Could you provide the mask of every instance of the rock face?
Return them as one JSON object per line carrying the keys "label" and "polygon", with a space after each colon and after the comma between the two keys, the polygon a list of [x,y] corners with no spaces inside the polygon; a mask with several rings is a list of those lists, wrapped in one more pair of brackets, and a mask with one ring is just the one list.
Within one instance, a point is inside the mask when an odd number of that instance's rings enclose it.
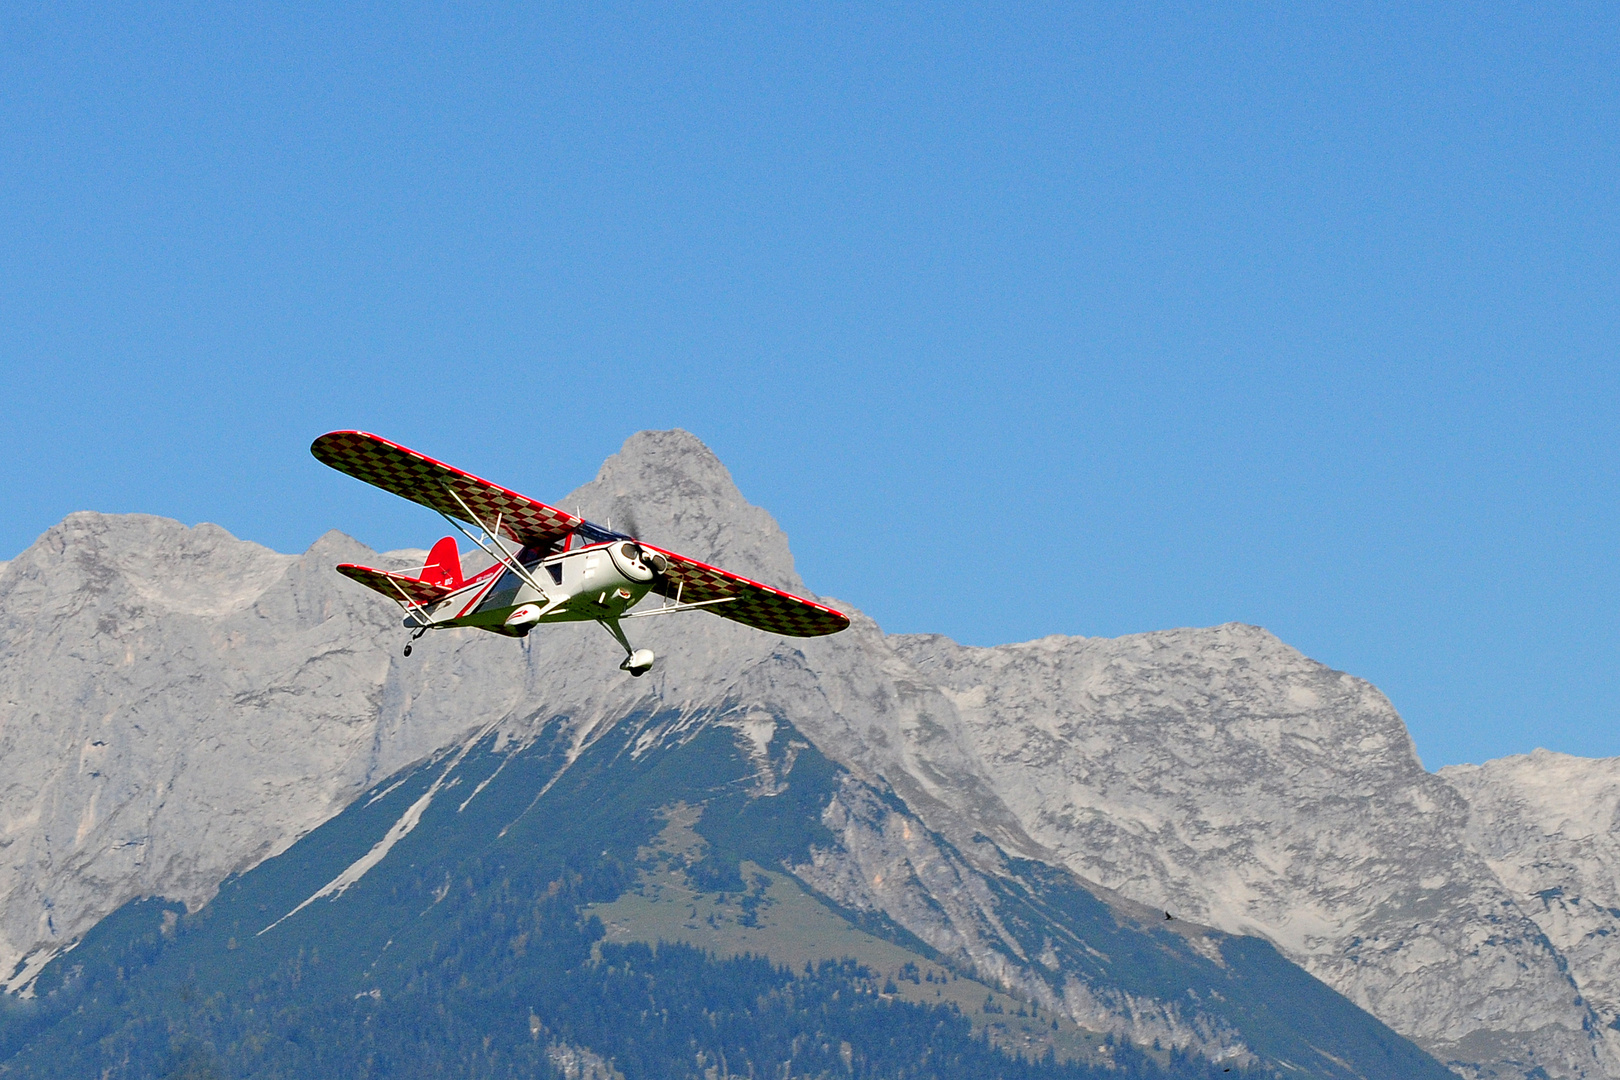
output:
{"label": "rock face", "polygon": [[[1445,1067],[1264,944],[1098,898],[1066,870],[1009,857],[993,875],[960,854],[894,798],[828,761],[792,724],[761,721],[742,705],[724,713],[635,712],[579,741],[569,718],[513,717],[515,738],[486,728],[384,779],[282,854],[227,882],[202,910],[184,915],[169,902],[137,899],[94,926],[74,951],[45,966],[30,1006],[0,1009],[0,1074],[33,1080],[176,1075],[179,1056],[186,1075],[411,1078],[537,1076],[559,1048],[588,1053],[636,1080],[707,1075],[1017,1077],[1289,1077],[1293,1080],[1446,1080]],[[1169,1070],[1152,1067],[1152,1044],[1172,1054]]]}
{"label": "rock face", "polygon": [[[1475,794],[1512,788],[1487,768],[1476,780],[1425,774],[1395,711],[1370,685],[1313,663],[1262,630],[1240,626],[971,649],[931,636],[888,637],[859,613],[845,634],[806,641],[776,638],[698,613],[635,623],[636,643],[658,651],[661,663],[641,681],[618,675],[616,646],[595,626],[550,627],[520,644],[467,630],[432,634],[404,661],[397,609],[330,570],[339,561],[381,559],[335,533],[296,558],[157,518],[74,514],[0,571],[0,750],[9,766],[0,789],[0,964],[20,991],[47,957],[132,896],[159,895],[200,905],[226,876],[280,851],[386,774],[472,732],[569,716],[582,746],[604,726],[637,712],[734,710],[763,726],[784,716],[854,775],[893,790],[915,815],[973,861],[985,837],[1012,855],[1067,867],[1121,896],[1232,932],[1263,935],[1308,970],[1467,1075],[1620,1077],[1603,1025],[1615,1014],[1595,987],[1616,985],[1594,937],[1589,961],[1570,958],[1580,932],[1560,930],[1535,859],[1578,865],[1541,818]],[[714,455],[686,432],[642,432],[564,503],[596,521],[629,517],[645,539],[800,592],[786,538],[767,513],[746,503]],[[1609,885],[1580,892],[1581,904],[1615,903],[1611,859]],[[1614,844],[1612,817],[1591,850]],[[1582,855],[1581,875],[1602,861]]]}
{"label": "rock face", "polygon": [[[19,990],[53,949],[71,943],[100,918],[132,896],[161,895],[195,906],[210,897],[225,876],[274,854],[340,809],[375,776],[387,774],[457,735],[481,711],[504,708],[522,693],[522,657],[473,642],[418,667],[398,666],[393,612],[332,582],[332,564],[371,554],[359,544],[332,533],[299,557],[276,554],[205,524],[192,529],[158,517],[73,514],[0,572],[0,810],[0,969]],[[424,680],[442,689],[419,701]]]}
{"label": "rock face", "polygon": [[1467,839],[1565,960],[1573,979],[1609,1041],[1620,1040],[1620,758],[1585,759],[1539,749],[1528,755],[1517,755],[1484,764],[1446,767],[1439,774],[1469,800]]}
{"label": "rock face", "polygon": [[1224,929],[1266,937],[1309,970],[1455,1067],[1602,1075],[1590,1032],[1597,1017],[1581,1002],[1556,950],[1485,861],[1465,844],[1466,802],[1441,779],[1422,770],[1399,716],[1371,685],[1314,663],[1258,628],[1233,625],[1100,640],[1052,639],[986,649],[966,649],[939,637],[898,637],[895,648],[950,697],[994,788],[1031,836],[1079,874],[1141,901]]}

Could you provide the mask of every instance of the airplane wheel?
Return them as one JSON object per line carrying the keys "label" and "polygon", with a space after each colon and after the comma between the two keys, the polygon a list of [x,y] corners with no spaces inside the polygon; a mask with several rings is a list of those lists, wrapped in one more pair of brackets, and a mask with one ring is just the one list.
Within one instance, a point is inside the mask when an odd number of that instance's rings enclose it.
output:
{"label": "airplane wheel", "polygon": [[622,667],[634,677],[639,677],[649,671],[653,664],[655,656],[651,650],[641,649],[631,654]]}
{"label": "airplane wheel", "polygon": [[412,653],[412,644],[407,644],[403,650],[403,656],[409,657]]}

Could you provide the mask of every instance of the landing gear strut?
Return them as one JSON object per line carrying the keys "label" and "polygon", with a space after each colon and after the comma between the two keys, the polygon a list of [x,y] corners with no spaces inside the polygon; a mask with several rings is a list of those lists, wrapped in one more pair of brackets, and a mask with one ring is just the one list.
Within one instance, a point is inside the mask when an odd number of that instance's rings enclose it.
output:
{"label": "landing gear strut", "polygon": [[421,637],[426,632],[427,627],[423,626],[416,629],[403,649],[403,656],[408,657],[412,654],[413,647],[411,643]]}
{"label": "landing gear strut", "polygon": [[623,632],[617,619],[605,620],[600,622],[614,637],[626,651],[626,658],[620,663],[620,670],[626,671],[633,677],[640,677],[650,670],[655,660],[653,651],[646,649],[633,649]]}

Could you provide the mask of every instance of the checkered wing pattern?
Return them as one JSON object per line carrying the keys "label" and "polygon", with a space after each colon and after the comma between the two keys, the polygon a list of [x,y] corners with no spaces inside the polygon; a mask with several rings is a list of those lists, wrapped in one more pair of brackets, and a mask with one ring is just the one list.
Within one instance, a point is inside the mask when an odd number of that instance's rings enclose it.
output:
{"label": "checkered wing pattern", "polygon": [[341,564],[336,567],[338,572],[380,593],[397,602],[402,602],[402,593],[417,604],[430,604],[449,594],[452,590],[403,575],[352,564]]}
{"label": "checkered wing pattern", "polygon": [[687,603],[735,597],[732,601],[707,608],[712,613],[760,630],[792,637],[812,637],[836,633],[848,627],[851,620],[841,612],[669,551],[642,543],[643,547],[660,552],[668,561],[667,569],[654,585],[654,589],[667,597]]}
{"label": "checkered wing pattern", "polygon": [[311,453],[323,463],[366,482],[457,519],[475,524],[468,511],[490,527],[500,521],[500,532],[523,544],[548,545],[563,538],[582,523],[581,519],[374,435],[357,431],[337,431],[320,436],[311,446]]}

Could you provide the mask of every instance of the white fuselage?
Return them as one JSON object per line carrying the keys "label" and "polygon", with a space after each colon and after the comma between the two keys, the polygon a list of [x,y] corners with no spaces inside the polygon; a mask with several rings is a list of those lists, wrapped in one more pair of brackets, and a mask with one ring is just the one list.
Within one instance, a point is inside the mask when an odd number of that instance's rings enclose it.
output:
{"label": "white fuselage", "polygon": [[[618,540],[537,558],[518,558],[528,580],[509,568],[498,566],[442,599],[423,608],[422,613],[431,627],[471,626],[520,637],[539,622],[616,620],[645,596],[655,578],[634,542]],[[412,622],[420,626],[421,616],[412,616]]]}

